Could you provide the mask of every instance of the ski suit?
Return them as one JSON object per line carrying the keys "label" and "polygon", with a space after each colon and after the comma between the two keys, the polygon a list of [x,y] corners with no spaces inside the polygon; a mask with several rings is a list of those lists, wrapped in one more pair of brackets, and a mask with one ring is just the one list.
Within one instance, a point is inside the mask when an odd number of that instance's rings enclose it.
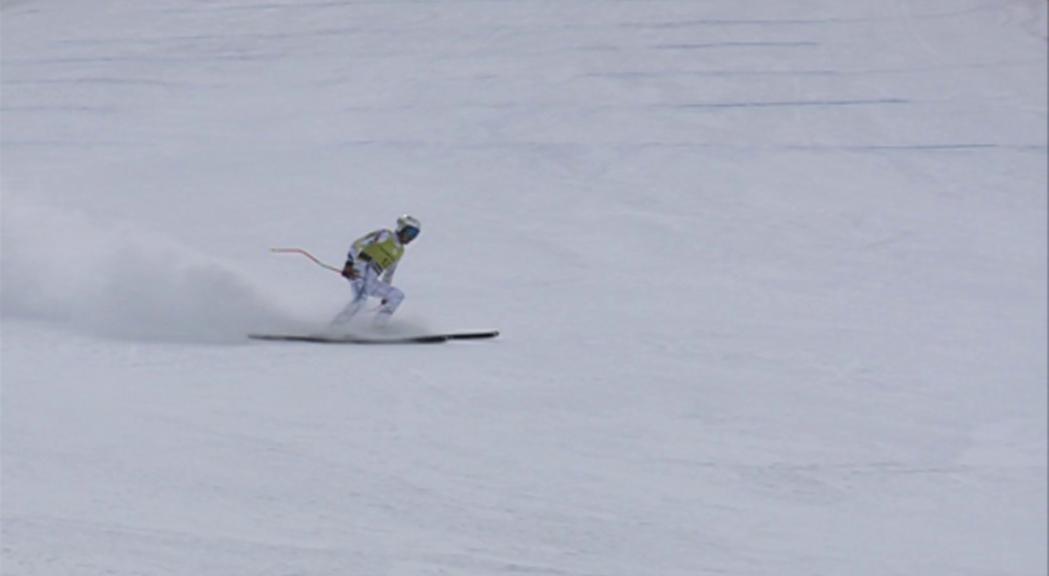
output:
{"label": "ski suit", "polygon": [[348,253],[343,273],[350,281],[354,291],[354,297],[332,323],[339,324],[349,321],[361,308],[369,296],[380,298],[382,303],[376,319],[381,322],[389,319],[404,299],[404,293],[391,285],[398,263],[404,252],[404,247],[396,233],[386,229],[381,229],[370,233],[355,241]]}

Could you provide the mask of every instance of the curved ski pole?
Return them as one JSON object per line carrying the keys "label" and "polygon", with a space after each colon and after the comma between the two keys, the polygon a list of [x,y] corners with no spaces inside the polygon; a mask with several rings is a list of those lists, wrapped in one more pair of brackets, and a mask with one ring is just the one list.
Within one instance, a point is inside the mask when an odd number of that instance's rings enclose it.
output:
{"label": "curved ski pole", "polygon": [[316,264],[324,268],[340,274],[341,276],[342,270],[333,266],[326,264],[315,257],[306,250],[298,248],[271,248],[270,251],[274,253],[283,253],[281,254],[294,253],[299,254],[308,258]]}

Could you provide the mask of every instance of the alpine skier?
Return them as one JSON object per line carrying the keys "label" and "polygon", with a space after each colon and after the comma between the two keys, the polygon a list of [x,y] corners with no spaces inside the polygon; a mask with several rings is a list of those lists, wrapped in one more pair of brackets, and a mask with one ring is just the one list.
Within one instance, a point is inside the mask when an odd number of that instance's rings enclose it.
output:
{"label": "alpine skier", "polygon": [[353,242],[341,273],[351,284],[354,291],[354,297],[333,321],[333,325],[339,325],[347,322],[357,314],[369,296],[381,298],[381,304],[374,321],[380,325],[387,323],[404,298],[404,293],[392,285],[393,277],[406,246],[418,236],[421,230],[420,222],[412,216],[405,215],[398,218],[395,230],[381,229],[370,233]]}

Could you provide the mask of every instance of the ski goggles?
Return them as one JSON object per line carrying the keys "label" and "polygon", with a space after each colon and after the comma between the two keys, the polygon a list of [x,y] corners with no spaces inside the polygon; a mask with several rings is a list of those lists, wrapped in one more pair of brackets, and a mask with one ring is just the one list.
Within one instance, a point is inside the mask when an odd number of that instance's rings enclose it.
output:
{"label": "ski goggles", "polygon": [[418,236],[420,231],[418,227],[408,226],[401,229],[399,233],[402,236],[403,240],[408,241],[412,240]]}

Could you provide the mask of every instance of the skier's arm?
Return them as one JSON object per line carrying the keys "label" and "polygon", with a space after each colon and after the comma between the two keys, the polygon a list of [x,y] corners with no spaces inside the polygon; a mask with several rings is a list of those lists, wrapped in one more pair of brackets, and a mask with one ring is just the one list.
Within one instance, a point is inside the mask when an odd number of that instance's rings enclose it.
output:
{"label": "skier's arm", "polygon": [[354,267],[354,261],[351,255],[347,260],[341,272],[341,275],[349,280],[354,280],[358,278],[359,274]]}
{"label": "skier's arm", "polygon": [[374,231],[360,238],[353,242],[349,251],[348,252],[345,267],[352,267],[355,260],[361,252],[363,250],[368,246],[376,242],[379,238],[382,231]]}
{"label": "skier's arm", "polygon": [[370,233],[360,238],[353,243],[349,253],[350,257],[354,257],[359,254],[363,249],[379,240],[379,239],[383,231],[379,230]]}
{"label": "skier's arm", "polygon": [[366,235],[353,242],[349,251],[343,268],[341,274],[346,278],[350,280],[356,279],[359,275],[355,268],[355,259],[365,247],[375,242],[381,231],[376,231]]}

